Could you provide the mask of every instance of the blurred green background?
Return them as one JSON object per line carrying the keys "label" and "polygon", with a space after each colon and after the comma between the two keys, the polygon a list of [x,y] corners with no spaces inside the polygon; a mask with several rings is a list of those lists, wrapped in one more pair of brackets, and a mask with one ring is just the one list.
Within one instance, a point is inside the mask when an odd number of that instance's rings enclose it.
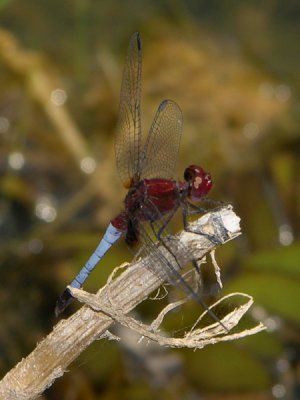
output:
{"label": "blurred green background", "polygon": [[[154,397],[168,399],[300,399],[300,243],[300,134],[299,130],[300,114],[300,3],[294,0],[234,1],[112,1],[0,0],[0,269],[0,370],[2,376],[23,357],[27,355],[57,322],[53,312],[56,299],[94,249],[110,219],[120,210],[125,190],[121,189],[114,162],[113,140],[116,121],[122,72],[128,40],[133,32],[140,30],[143,42],[142,122],[146,133],[159,102],[170,97],[181,106],[184,117],[184,132],[176,178],[181,179],[184,166],[194,163],[203,165],[213,176],[215,186],[210,197],[232,203],[241,218],[243,236],[219,249],[217,256],[225,283],[224,292],[241,291],[254,295],[256,303],[250,318],[262,320],[270,329],[253,337],[226,344],[211,346],[197,352],[166,350],[138,343],[130,332],[118,332],[122,338],[120,343],[101,341],[95,344],[70,366],[70,372],[56,382],[44,395],[44,399],[150,399]],[[113,267],[132,257],[124,244],[119,243],[105,258],[84,287],[95,292],[105,281]],[[75,303],[66,314],[77,309]]]}

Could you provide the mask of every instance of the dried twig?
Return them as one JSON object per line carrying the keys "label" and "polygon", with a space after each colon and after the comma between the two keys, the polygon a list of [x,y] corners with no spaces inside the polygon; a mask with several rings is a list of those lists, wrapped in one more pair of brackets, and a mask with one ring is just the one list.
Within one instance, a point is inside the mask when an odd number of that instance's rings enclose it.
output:
{"label": "dried twig", "polygon": [[103,305],[97,296],[78,289],[72,289],[72,294],[79,300],[87,304],[95,310],[103,312],[109,315],[112,319],[126,327],[135,331],[143,337],[147,338],[161,345],[169,347],[183,347],[197,349],[203,348],[207,345],[221,342],[234,340],[257,333],[266,328],[261,323],[251,328],[230,334],[230,330],[238,325],[241,319],[253,304],[253,298],[243,293],[233,293],[222,298],[211,306],[210,309],[233,297],[240,297],[247,301],[236,307],[221,319],[221,321],[228,331],[224,330],[221,324],[216,322],[203,328],[195,328],[199,323],[207,315],[207,311],[203,312],[194,324],[192,328],[181,338],[177,338],[167,337],[160,333],[159,327],[167,314],[175,308],[183,304],[186,301],[177,301],[166,306],[151,325],[147,325],[131,317],[125,315]]}
{"label": "dried twig", "polygon": [[[136,330],[142,335],[151,340],[155,340],[163,345],[180,347],[185,346],[197,348],[220,341],[231,340],[242,336],[241,334],[227,335],[227,339],[221,324],[214,324],[201,330],[194,327],[184,338],[172,340],[159,334],[159,327],[166,313],[178,304],[168,306],[156,319],[152,325],[148,326],[126,315],[163,283],[163,279],[145,268],[140,260],[132,265],[116,279],[112,280],[94,296],[87,294],[83,291],[77,291],[76,295],[81,298],[85,297],[91,306],[84,306],[69,318],[58,323],[53,330],[36,348],[28,357],[24,359],[4,377],[0,383],[0,398],[11,399],[34,399],[48,387],[49,387],[56,378],[62,375],[70,363],[90,344],[95,340],[108,335],[107,330],[111,324],[117,321]],[[219,210],[208,213],[196,221],[193,226],[206,232],[211,236],[200,235],[184,232],[179,235],[182,242],[191,249],[197,258],[202,258],[216,247],[215,240],[217,239],[220,245],[234,238],[240,234],[239,219],[232,210],[230,205]],[[252,300],[249,296],[246,303],[224,317],[222,321],[229,329],[234,326],[252,304]],[[242,334],[249,335],[264,329],[260,324],[257,327]],[[208,238],[214,237],[214,243]]]}

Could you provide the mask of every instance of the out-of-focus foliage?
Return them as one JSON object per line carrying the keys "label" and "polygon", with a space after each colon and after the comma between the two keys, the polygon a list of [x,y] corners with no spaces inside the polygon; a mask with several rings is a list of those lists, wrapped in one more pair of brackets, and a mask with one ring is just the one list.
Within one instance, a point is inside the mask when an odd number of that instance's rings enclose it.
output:
{"label": "out-of-focus foliage", "polygon": [[3,6],[4,8],[7,4],[8,2],[9,4],[10,0],[1,0],[0,3],[0,10]]}
{"label": "out-of-focus foliage", "polygon": [[[299,395],[300,223],[300,136],[299,132],[300,4],[294,1],[165,1],[97,2],[76,0],[71,2],[28,0],[0,1],[1,20],[0,41],[0,266],[1,275],[0,296],[0,369],[2,375],[22,357],[27,355],[56,322],[53,313],[56,298],[77,272],[97,244],[109,220],[120,210],[125,192],[118,181],[114,160],[113,141],[122,71],[128,39],[134,31],[141,31],[144,52],[143,61],[142,122],[146,134],[159,101],[170,97],[182,107],[184,118],[184,133],[177,173],[180,180],[185,166],[194,163],[201,164],[213,174],[214,183],[213,198],[231,202],[242,219],[243,237],[223,247],[217,254],[225,280],[224,292],[244,291],[254,296],[257,304],[249,318],[263,320],[269,328],[268,332],[233,343],[209,347],[201,351],[168,351],[137,342],[129,332],[119,331],[122,340],[118,343],[96,342],[44,396],[50,399],[94,399],[98,398],[151,399],[155,396],[166,399],[199,398],[281,398],[296,399]],[[86,284],[86,289],[95,290],[100,287],[114,266],[132,258],[125,245],[120,243],[111,250]],[[173,314],[170,327],[180,326],[183,316],[180,312]],[[140,307],[141,318],[148,318],[152,311],[148,304]],[[189,310],[193,314],[196,306],[190,303]]]}

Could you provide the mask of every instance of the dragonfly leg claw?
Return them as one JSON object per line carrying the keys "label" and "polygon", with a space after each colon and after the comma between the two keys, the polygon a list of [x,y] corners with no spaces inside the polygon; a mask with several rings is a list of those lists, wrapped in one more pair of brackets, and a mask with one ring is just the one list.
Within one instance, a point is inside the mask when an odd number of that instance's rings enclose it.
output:
{"label": "dragonfly leg claw", "polygon": [[71,294],[69,289],[67,287],[62,294],[59,297],[56,303],[55,311],[55,315],[57,316],[63,312],[68,306],[72,301],[74,298]]}

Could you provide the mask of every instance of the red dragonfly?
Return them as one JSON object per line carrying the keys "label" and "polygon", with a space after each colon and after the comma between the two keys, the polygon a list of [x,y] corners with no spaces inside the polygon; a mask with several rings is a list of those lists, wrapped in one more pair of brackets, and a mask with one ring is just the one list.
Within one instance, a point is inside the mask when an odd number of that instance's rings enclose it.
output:
{"label": "red dragonfly", "polygon": [[[115,149],[117,169],[123,184],[128,190],[125,200],[125,209],[111,221],[100,243],[91,257],[69,286],[77,288],[81,287],[98,262],[113,244],[123,235],[130,247],[139,240],[155,266],[159,264],[166,278],[172,283],[178,285],[191,297],[206,308],[215,321],[221,321],[210,311],[201,298],[182,277],[173,264],[178,262],[172,249],[181,245],[177,242],[175,247],[167,239],[167,226],[177,210],[182,208],[184,223],[186,227],[190,208],[200,210],[192,203],[202,200],[212,187],[212,180],[210,174],[206,172],[199,166],[191,165],[184,170],[184,181],[173,181],[173,176],[178,154],[182,131],[182,113],[178,105],[173,100],[164,100],[159,106],[147,137],[143,144],[140,113],[142,52],[141,41],[139,33],[135,33],[130,39],[123,76],[120,100],[119,115],[115,143]],[[72,297],[69,290],[65,290],[56,303],[56,315],[63,311],[71,301]],[[155,243],[157,241],[171,254],[167,258]]]}

